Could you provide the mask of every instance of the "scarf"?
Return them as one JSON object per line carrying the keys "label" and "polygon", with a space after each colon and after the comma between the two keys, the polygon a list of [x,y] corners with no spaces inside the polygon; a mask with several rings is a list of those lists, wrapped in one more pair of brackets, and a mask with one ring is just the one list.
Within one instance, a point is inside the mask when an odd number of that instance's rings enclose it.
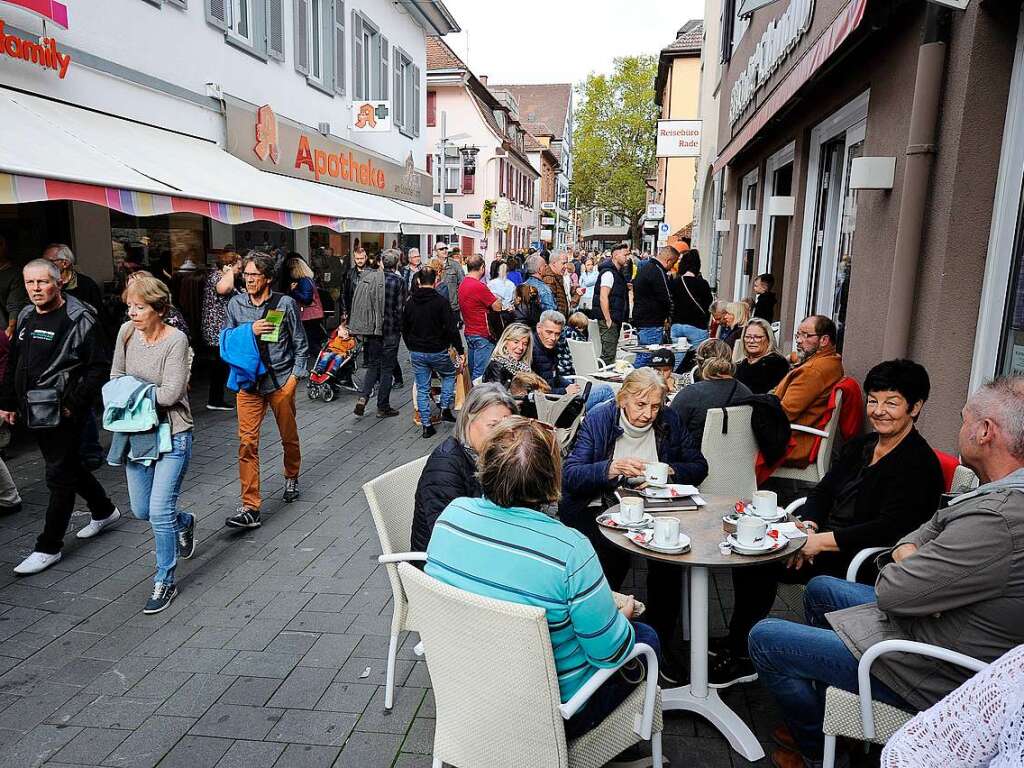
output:
{"label": "scarf", "polygon": [[531,367],[526,363],[501,355],[495,355],[493,359],[498,362],[503,370],[514,375],[518,373],[527,373],[532,371]]}

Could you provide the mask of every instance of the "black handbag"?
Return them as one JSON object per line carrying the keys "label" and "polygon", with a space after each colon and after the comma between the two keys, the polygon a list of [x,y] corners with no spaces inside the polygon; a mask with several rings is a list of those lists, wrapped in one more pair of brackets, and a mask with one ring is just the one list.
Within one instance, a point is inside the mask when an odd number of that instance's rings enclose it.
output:
{"label": "black handbag", "polygon": [[59,391],[55,388],[40,388],[27,391],[25,396],[26,404],[26,426],[30,429],[40,429],[55,428],[60,424],[61,414],[61,397]]}

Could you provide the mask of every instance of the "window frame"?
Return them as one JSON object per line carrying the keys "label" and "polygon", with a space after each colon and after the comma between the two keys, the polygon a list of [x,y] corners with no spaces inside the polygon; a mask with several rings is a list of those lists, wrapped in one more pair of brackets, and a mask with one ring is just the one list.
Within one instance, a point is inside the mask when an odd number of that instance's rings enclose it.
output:
{"label": "window frame", "polygon": [[[325,77],[327,70],[324,53],[325,7],[329,5],[329,0],[308,0],[306,19],[302,22],[306,24],[307,42],[307,81],[322,86],[326,86]],[[314,57],[314,39],[319,43],[319,57]],[[314,60],[320,69],[319,75],[314,74]],[[319,10],[314,9],[314,5],[319,6]]]}

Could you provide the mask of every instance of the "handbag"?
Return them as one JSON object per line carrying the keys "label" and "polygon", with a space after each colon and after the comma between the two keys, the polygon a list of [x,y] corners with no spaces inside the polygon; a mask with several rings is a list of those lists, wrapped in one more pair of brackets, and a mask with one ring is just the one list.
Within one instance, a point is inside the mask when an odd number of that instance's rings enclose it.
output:
{"label": "handbag", "polygon": [[301,307],[300,318],[301,322],[322,319],[325,315],[318,289],[314,288],[312,302],[307,306]]}
{"label": "handbag", "polygon": [[26,409],[26,426],[30,429],[40,429],[55,428],[60,424],[61,416],[61,396],[57,388],[39,388],[27,391],[25,395]]}

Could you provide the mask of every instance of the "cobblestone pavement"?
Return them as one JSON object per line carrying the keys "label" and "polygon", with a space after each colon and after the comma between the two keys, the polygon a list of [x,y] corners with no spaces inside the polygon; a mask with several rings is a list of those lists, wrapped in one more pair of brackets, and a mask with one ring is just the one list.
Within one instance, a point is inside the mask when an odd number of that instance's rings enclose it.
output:
{"label": "cobblestone pavement", "polygon": [[[447,424],[432,441],[424,441],[411,421],[410,388],[395,391],[392,400],[401,418],[353,417],[353,394],[326,405],[300,396],[299,418],[303,455],[302,498],[289,506],[282,503],[281,453],[272,419],[267,420],[262,453],[265,503],[263,528],[241,533],[228,532],[222,521],[237,505],[235,414],[205,411],[205,386],[192,390],[197,422],[193,460],[185,481],[180,507],[198,515],[198,553],[178,568],[180,595],[165,613],[145,617],[140,611],[151,589],[154,558],[149,524],[130,518],[123,470],[106,466],[97,473],[127,517],[117,527],[86,543],[67,535],[64,560],[44,573],[16,580],[10,568],[31,550],[45,503],[42,462],[31,444],[20,443],[9,462],[25,501],[23,511],[0,522],[0,766],[94,766],[219,768],[429,766],[434,712],[426,666],[413,655],[414,637],[406,638],[399,655],[395,709],[383,710],[383,686],[391,607],[387,577],[374,560],[380,550],[361,488],[363,482],[425,453],[448,433]],[[675,713],[666,717],[666,752],[675,766],[747,766],[709,725],[688,715]],[[755,685],[723,694],[766,743],[777,716],[767,695]],[[725,578],[719,601],[713,601],[713,627],[721,629]],[[73,518],[73,530],[89,521],[84,511]]]}

